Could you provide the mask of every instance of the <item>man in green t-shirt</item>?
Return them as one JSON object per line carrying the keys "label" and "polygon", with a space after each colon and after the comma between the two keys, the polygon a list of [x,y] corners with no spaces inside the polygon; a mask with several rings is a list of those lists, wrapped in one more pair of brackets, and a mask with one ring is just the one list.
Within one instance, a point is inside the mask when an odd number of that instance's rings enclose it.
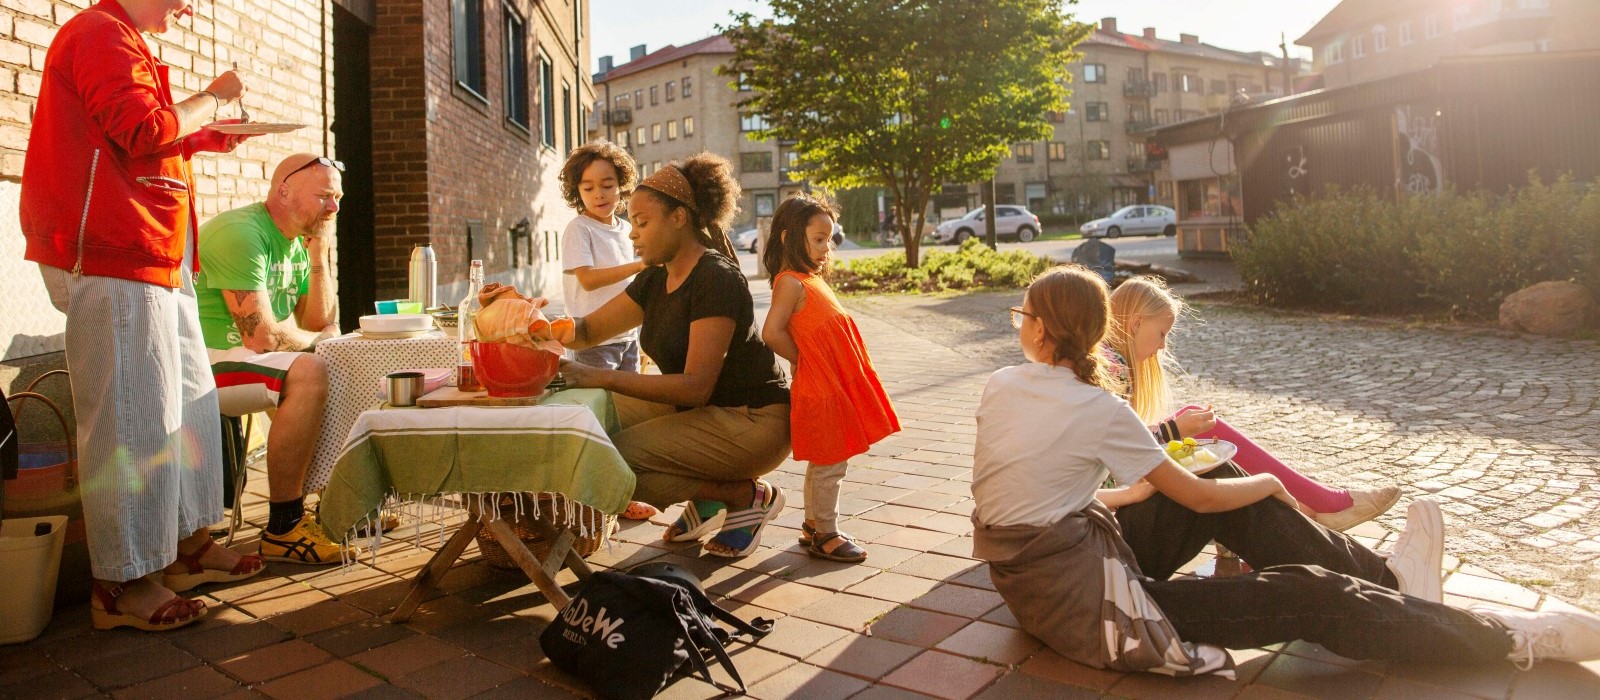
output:
{"label": "man in green t-shirt", "polygon": [[195,282],[202,328],[216,380],[222,414],[236,416],[277,407],[268,436],[269,522],[260,539],[263,559],[306,564],[329,564],[341,561],[341,547],[328,539],[313,515],[304,511],[304,481],[319,433],[328,390],[328,373],[321,359],[309,352],[319,340],[337,335],[337,301],[330,264],[333,234],[342,191],[340,162],[305,153],[289,156],[275,168],[268,200],[221,213],[201,227],[199,238],[200,271]]}

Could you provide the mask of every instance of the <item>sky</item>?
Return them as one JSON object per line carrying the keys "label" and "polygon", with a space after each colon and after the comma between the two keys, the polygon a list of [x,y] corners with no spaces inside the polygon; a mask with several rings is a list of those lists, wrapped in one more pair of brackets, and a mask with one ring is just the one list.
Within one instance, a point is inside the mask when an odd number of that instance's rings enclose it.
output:
{"label": "sky", "polygon": [[[1310,59],[1310,50],[1291,43],[1330,11],[1340,0],[1080,0],[1069,8],[1079,21],[1096,22],[1102,17],[1117,16],[1120,31],[1137,35],[1146,26],[1156,27],[1158,38],[1177,40],[1179,33],[1197,34],[1202,42],[1236,50],[1277,52],[1281,33],[1288,35],[1291,55]],[[669,44],[682,45],[716,33],[716,25],[729,23],[731,11],[748,11],[761,17],[769,14],[766,3],[758,0],[691,0],[687,2],[662,2],[658,0],[590,0],[592,51],[597,66],[599,56],[614,55],[618,65],[627,62],[630,47],[644,43],[651,52]]]}

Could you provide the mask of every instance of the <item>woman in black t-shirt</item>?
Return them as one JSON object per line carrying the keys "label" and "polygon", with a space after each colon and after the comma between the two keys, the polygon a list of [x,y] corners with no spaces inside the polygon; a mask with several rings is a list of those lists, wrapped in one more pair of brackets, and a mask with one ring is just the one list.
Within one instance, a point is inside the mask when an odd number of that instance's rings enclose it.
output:
{"label": "woman in black t-shirt", "polygon": [[660,376],[600,369],[565,361],[561,368],[569,386],[605,388],[613,393],[623,427],[612,439],[638,478],[633,498],[661,508],[685,501],[693,502],[664,535],[670,541],[695,541],[715,532],[705,551],[720,556],[737,557],[751,554],[759,544],[761,529],[783,511],[783,491],[759,478],[775,469],[790,454],[788,379],[773,352],[762,343],[746,281],[724,231],[731,222],[741,190],[726,159],[707,153],[661,168],[638,187],[630,203],[633,241],[647,266],[623,293],[576,323],[568,348],[585,349],[641,325],[641,348],[661,368]]}

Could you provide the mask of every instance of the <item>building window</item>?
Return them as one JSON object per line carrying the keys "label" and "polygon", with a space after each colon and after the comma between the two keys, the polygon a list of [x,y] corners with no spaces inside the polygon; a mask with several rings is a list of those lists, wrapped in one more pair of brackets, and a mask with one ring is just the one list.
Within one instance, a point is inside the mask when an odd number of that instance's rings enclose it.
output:
{"label": "building window", "polygon": [[742,92],[746,92],[751,91],[751,87],[748,81],[748,74],[744,72],[740,72],[738,76],[737,87],[737,91]]}
{"label": "building window", "polygon": [[775,207],[775,195],[771,194],[756,194],[754,197],[756,216],[770,216],[774,213]]}
{"label": "building window", "polygon": [[1109,120],[1109,107],[1108,103],[1102,102],[1090,102],[1085,104],[1086,113],[1085,120],[1091,122],[1100,122]]}
{"label": "building window", "polygon": [[685,137],[692,136],[694,133],[694,117],[685,117],[683,120],[683,133]]}
{"label": "building window", "polygon": [[1052,123],[1065,123],[1066,112],[1056,111],[1047,112],[1047,119]]}
{"label": "building window", "polygon": [[1085,143],[1088,160],[1106,160],[1110,159],[1110,142],[1105,140],[1090,140]]}
{"label": "building window", "polygon": [[1535,41],[1535,52],[1550,52],[1554,50],[1554,44],[1552,39],[1544,38]]}
{"label": "building window", "polygon": [[567,153],[573,146],[573,104],[571,86],[563,79],[562,86],[562,103],[564,127],[562,153]]}
{"label": "building window", "polygon": [[1336,42],[1327,46],[1325,50],[1325,64],[1332,65],[1342,63],[1343,59],[1342,52],[1342,43]]}
{"label": "building window", "polygon": [[681,79],[681,95],[685,98],[690,98],[692,95],[692,80],[690,76],[686,76]]}
{"label": "building window", "polygon": [[648,143],[647,136],[647,132],[645,126],[640,126],[636,128],[635,142],[636,146],[642,146]]}
{"label": "building window", "polygon": [[1168,123],[1168,110],[1164,109],[1156,109],[1154,112],[1154,124],[1161,125]]}
{"label": "building window", "polygon": [[624,94],[615,97],[614,100],[616,109],[627,109],[630,105],[631,101],[628,95]]}
{"label": "building window", "polygon": [[667,81],[665,88],[665,97],[666,101],[674,101],[676,98],[676,88],[677,86],[676,81]]}
{"label": "building window", "polygon": [[1357,35],[1351,38],[1352,50],[1352,59],[1359,59],[1365,56],[1365,35]]}
{"label": "building window", "polygon": [[635,108],[642,108],[645,104],[643,98],[643,89],[636,89],[633,94],[633,103]]}
{"label": "building window", "polygon": [[555,102],[553,68],[553,63],[541,50],[539,56],[540,100],[541,112],[540,135],[541,142],[546,146],[555,148]]}
{"label": "building window", "polygon": [[525,129],[530,126],[528,104],[528,63],[526,49],[526,30],[524,21],[509,4],[504,7],[505,27],[505,52],[506,72],[505,95],[505,115],[508,120]]}
{"label": "building window", "polygon": [[1168,86],[1168,77],[1166,73],[1156,73],[1152,75],[1153,91],[1157,94],[1166,93]]}
{"label": "building window", "polygon": [[1145,72],[1143,68],[1139,67],[1131,67],[1127,69],[1127,81],[1131,83],[1140,83],[1145,81]]}
{"label": "building window", "polygon": [[754,173],[771,172],[773,168],[773,153],[764,151],[762,152],[744,152],[740,154],[740,170],[744,173]]}
{"label": "building window", "polygon": [[1030,163],[1034,162],[1034,144],[1029,142],[1013,144],[1013,153],[1015,158],[1018,163]]}
{"label": "building window", "polygon": [[1158,193],[1158,201],[1169,205],[1172,204],[1173,191],[1172,187],[1173,181],[1165,180],[1158,183],[1157,189]]}
{"label": "building window", "polygon": [[616,133],[617,141],[617,145],[625,149],[629,148],[629,142],[630,132],[627,130],[622,130]]}
{"label": "building window", "polygon": [[1204,94],[1204,88],[1203,81],[1197,76],[1189,74],[1178,74],[1177,79],[1180,85],[1181,90],[1186,93],[1200,94]]}
{"label": "building window", "polygon": [[1518,0],[1518,7],[1521,9],[1549,9],[1549,0]]}
{"label": "building window", "polygon": [[662,127],[660,123],[651,124],[651,143],[659,143],[662,139]]}
{"label": "building window", "polygon": [[1086,83],[1106,83],[1106,68],[1104,64],[1090,63],[1083,64],[1084,79]]}
{"label": "building window", "polygon": [[742,114],[740,118],[740,132],[746,132],[763,130],[768,128],[763,116],[758,114]]}
{"label": "building window", "polygon": [[649,93],[649,103],[651,106],[655,106],[659,104],[659,99],[658,86],[652,86],[648,87]]}
{"label": "building window", "polygon": [[1438,38],[1441,34],[1439,18],[1437,14],[1428,14],[1425,19],[1425,38],[1429,39]]}
{"label": "building window", "polygon": [[1214,79],[1209,82],[1209,90],[1210,94],[1228,94],[1227,82],[1224,80]]}
{"label": "building window", "polygon": [[1049,161],[1065,161],[1067,157],[1067,144],[1064,142],[1049,142],[1047,149],[1047,157]]}
{"label": "building window", "polygon": [[678,128],[679,124],[677,120],[669,120],[667,123],[667,136],[668,140],[676,140],[678,133]]}
{"label": "building window", "polygon": [[484,53],[482,0],[452,0],[454,44],[453,49],[454,77],[457,83],[485,101],[485,57]]}
{"label": "building window", "polygon": [[651,173],[658,172],[661,168],[661,161],[652,161],[651,166]]}
{"label": "building window", "polygon": [[1404,46],[1412,44],[1414,40],[1412,25],[1409,21],[1400,24],[1398,28],[1399,32],[1399,41],[1400,45]]}

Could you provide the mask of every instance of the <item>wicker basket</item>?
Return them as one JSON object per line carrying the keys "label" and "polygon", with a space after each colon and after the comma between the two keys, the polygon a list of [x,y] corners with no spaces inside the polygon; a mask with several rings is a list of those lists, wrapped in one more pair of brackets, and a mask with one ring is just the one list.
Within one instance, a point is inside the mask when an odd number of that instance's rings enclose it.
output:
{"label": "wicker basket", "polygon": [[[574,514],[574,522],[567,525],[579,525],[573,532],[575,537],[572,548],[580,557],[588,557],[604,545],[616,521],[616,517],[580,503],[562,498],[558,507],[555,495],[548,493],[524,493],[520,516],[514,497],[508,493],[499,497],[497,517],[507,523],[537,559],[543,560],[548,554],[550,545],[531,523],[534,519],[532,501],[537,498],[538,519],[548,524],[557,525],[563,521],[553,516],[564,515],[569,502]],[[491,567],[504,570],[521,570],[517,564],[487,530],[480,530],[476,537],[481,554]]]}

